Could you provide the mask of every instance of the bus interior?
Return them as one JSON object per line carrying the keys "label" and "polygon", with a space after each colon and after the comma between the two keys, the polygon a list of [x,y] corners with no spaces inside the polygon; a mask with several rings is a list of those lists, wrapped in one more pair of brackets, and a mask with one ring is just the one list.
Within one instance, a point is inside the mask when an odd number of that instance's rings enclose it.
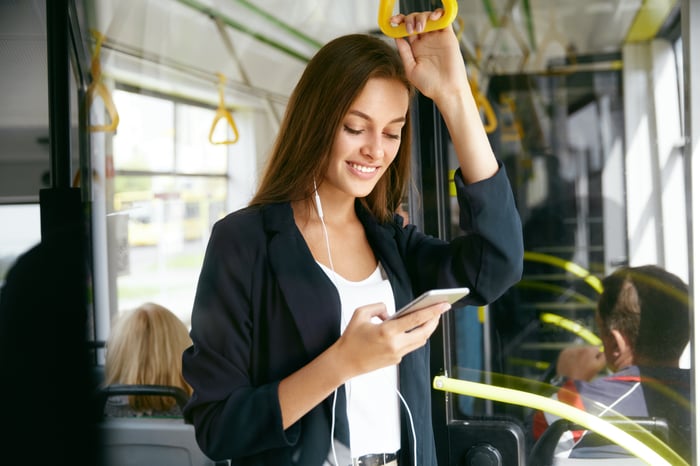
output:
{"label": "bus interior", "polygon": [[[474,383],[434,389],[432,402],[438,461],[441,466],[569,464],[535,458],[526,431],[534,407],[528,395],[550,396],[558,351],[572,344],[601,344],[596,332],[595,311],[601,279],[620,266],[656,264],[681,277],[695,291],[698,244],[692,219],[700,216],[700,201],[695,201],[700,111],[700,36],[700,3],[693,0],[403,0],[296,0],[2,0],[0,12],[0,287],[21,256],[69,218],[80,218],[85,231],[86,276],[78,284],[83,294],[91,361],[98,375],[111,322],[121,313],[150,300],[172,309],[188,327],[196,285],[212,225],[226,214],[245,206],[253,195],[292,90],[310,57],[327,41],[347,33],[366,33],[392,41],[381,29],[381,7],[389,3],[396,13],[447,7],[458,9],[454,23],[472,91],[496,156],[506,165],[522,222],[525,251],[523,280],[487,307],[457,309],[447,314],[430,342],[433,376]],[[404,204],[410,221],[428,234],[447,240],[460,232],[452,176],[458,165],[445,125],[431,102],[417,94],[413,109],[415,138],[411,187]],[[644,445],[630,453],[641,464],[697,464],[698,428],[692,415],[691,450],[682,460],[672,449]],[[700,327],[690,318],[691,340],[680,366],[691,371],[691,412],[698,392],[693,343]],[[129,440],[124,458],[133,458],[156,433],[150,426]],[[162,451],[141,464],[177,464]],[[197,454],[188,455],[194,464],[215,464]],[[500,398],[494,392],[480,392],[484,386],[504,389]],[[186,441],[166,441],[181,446],[193,439],[190,425]]]}

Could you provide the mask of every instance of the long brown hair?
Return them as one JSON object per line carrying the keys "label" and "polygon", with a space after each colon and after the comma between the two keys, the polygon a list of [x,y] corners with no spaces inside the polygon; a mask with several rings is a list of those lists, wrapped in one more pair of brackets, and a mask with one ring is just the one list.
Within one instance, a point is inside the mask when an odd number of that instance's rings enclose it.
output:
{"label": "long brown hair", "polygon": [[[314,180],[322,180],[328,166],[330,153],[337,130],[350,106],[371,78],[394,79],[406,86],[410,98],[413,94],[413,87],[407,79],[403,65],[397,51],[381,39],[369,35],[351,34],[334,39],[321,48],[309,62],[290,98],[285,115],[259,187],[249,205],[256,205],[307,199],[312,196]],[[406,112],[406,122],[401,133],[401,143],[396,157],[371,193],[361,201],[374,216],[381,221],[389,220],[400,203],[408,180],[411,159],[410,146],[411,135],[410,124],[410,112]]]}

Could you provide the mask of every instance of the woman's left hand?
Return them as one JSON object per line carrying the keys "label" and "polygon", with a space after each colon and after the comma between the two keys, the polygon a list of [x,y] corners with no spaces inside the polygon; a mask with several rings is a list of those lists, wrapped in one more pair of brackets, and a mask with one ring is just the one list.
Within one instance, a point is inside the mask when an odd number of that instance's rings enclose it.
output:
{"label": "woman's left hand", "polygon": [[391,18],[391,24],[398,24],[405,23],[406,29],[409,34],[406,38],[396,38],[396,44],[404,65],[408,78],[421,93],[439,104],[441,99],[449,99],[463,92],[469,92],[465,65],[459,47],[459,43],[451,26],[438,30],[422,33],[428,20],[438,20],[444,11],[440,8],[433,11],[396,15]]}

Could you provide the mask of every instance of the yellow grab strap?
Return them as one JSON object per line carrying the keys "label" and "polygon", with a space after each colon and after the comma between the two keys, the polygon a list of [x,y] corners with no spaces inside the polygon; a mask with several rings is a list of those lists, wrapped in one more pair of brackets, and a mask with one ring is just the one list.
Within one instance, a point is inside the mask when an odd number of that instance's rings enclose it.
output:
{"label": "yellow grab strap", "polygon": [[[219,103],[209,134],[209,142],[216,145],[222,145],[233,144],[237,142],[239,138],[239,133],[232,115],[225,105],[224,98],[224,86],[226,78],[222,73],[217,73],[219,80]],[[213,137],[218,121],[224,119],[232,130],[234,135],[233,139],[229,140],[227,139],[220,141],[215,141]]]}
{"label": "yellow grab strap", "polygon": [[[478,108],[484,120],[484,128],[487,133],[491,133],[496,130],[498,123],[494,110],[490,102],[480,89],[478,72],[475,65],[468,77],[468,80],[473,97]],[[476,61],[481,62],[481,51],[480,47],[477,47],[476,52]]]}
{"label": "yellow grab strap", "polygon": [[473,78],[468,78],[474,99],[478,109],[483,112],[484,124],[484,128],[487,133],[490,133],[496,130],[498,124],[496,116],[492,106],[488,99],[481,91],[475,79]]}
{"label": "yellow grab strap", "polygon": [[87,90],[87,104],[89,108],[95,98],[95,94],[99,95],[102,99],[112,123],[102,125],[91,125],[88,129],[92,132],[111,132],[116,131],[119,123],[119,116],[109,91],[102,81],[102,73],[100,59],[101,46],[104,40],[104,35],[94,29],[90,31],[96,40],[95,50],[92,56],[91,67],[91,81]]}
{"label": "yellow grab strap", "polygon": [[[404,24],[400,24],[395,26],[391,25],[390,18],[393,16],[394,0],[380,0],[378,19],[378,24],[382,32],[387,36],[395,38],[404,37],[409,35]],[[457,0],[442,0],[444,12],[442,17],[435,21],[428,21],[425,28],[424,32],[443,29],[451,24],[457,16],[458,9]]]}

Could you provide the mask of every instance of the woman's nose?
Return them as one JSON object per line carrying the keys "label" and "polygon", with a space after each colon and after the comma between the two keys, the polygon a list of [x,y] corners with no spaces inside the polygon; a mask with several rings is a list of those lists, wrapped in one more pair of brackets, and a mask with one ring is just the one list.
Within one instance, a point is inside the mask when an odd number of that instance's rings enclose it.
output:
{"label": "woman's nose", "polygon": [[384,156],[384,149],[383,145],[382,134],[370,134],[364,144],[362,148],[361,153],[366,156],[370,157],[374,159],[380,158]]}

